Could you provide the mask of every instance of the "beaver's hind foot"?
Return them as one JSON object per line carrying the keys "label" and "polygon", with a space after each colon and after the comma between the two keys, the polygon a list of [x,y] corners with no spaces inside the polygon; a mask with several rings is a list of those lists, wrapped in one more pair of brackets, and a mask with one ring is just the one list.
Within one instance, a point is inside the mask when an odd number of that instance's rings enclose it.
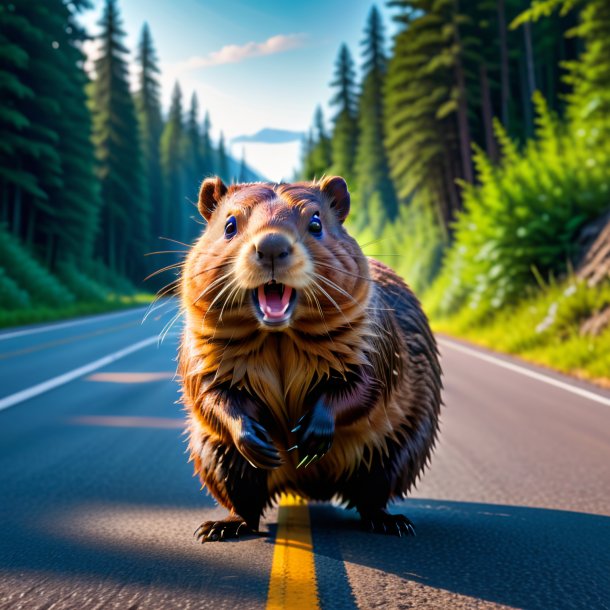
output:
{"label": "beaver's hind foot", "polygon": [[391,514],[381,508],[380,510],[365,515],[361,515],[361,522],[365,530],[373,532],[394,535],[401,537],[403,534],[407,536],[415,536],[415,529],[413,523],[405,516],[401,514]]}
{"label": "beaver's hind foot", "polygon": [[222,541],[231,538],[237,538],[253,534],[255,531],[250,528],[244,520],[236,516],[232,516],[225,519],[216,521],[207,521],[201,524],[194,533],[195,538],[202,543],[213,541]]}

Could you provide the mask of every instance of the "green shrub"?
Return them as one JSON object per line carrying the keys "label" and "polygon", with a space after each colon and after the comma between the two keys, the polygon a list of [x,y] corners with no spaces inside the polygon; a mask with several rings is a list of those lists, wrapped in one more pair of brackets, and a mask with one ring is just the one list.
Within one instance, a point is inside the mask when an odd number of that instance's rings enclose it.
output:
{"label": "green shrub", "polygon": [[559,124],[549,112],[541,96],[535,96],[538,114],[537,139],[529,142],[521,155],[498,125],[498,135],[504,154],[502,163],[496,168],[480,149],[474,154],[480,185],[464,185],[464,211],[459,215],[455,225],[455,242],[445,258],[442,271],[434,287],[431,305],[436,315],[449,315],[466,305],[483,312],[497,310],[518,300],[534,282],[536,274],[543,279],[564,274],[575,252],[575,238],[581,225],[607,208],[610,201],[610,148],[607,142],[601,143],[584,129],[568,129]]}
{"label": "green shrub", "polygon": [[29,295],[18,286],[11,278],[7,276],[4,270],[0,266],[0,310],[15,310],[27,308],[30,306],[30,300]]}
{"label": "green shrub", "polygon": [[76,296],[79,300],[86,301],[98,301],[107,299],[110,291],[94,280],[80,271],[73,262],[65,262],[58,265],[57,272],[60,279]]}
{"label": "green shrub", "polygon": [[0,227],[0,265],[4,268],[6,273],[18,286],[29,294],[32,305],[65,306],[72,304],[75,300],[74,295],[41,265],[27,249],[20,245],[18,241],[2,227]]}
{"label": "green shrub", "polygon": [[132,295],[136,294],[136,290],[132,283],[124,277],[112,271],[99,260],[91,260],[84,263],[82,269],[90,277],[95,278],[96,282],[101,285],[107,287],[117,294],[126,295]]}

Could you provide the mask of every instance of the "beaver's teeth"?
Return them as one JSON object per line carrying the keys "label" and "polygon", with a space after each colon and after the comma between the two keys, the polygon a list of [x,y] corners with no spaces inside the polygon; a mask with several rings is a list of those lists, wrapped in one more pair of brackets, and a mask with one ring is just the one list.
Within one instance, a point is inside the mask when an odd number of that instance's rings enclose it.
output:
{"label": "beaver's teeth", "polygon": [[283,289],[282,288],[281,303],[283,307],[283,312],[285,312],[290,304],[290,300],[292,292],[292,288],[289,286],[282,285]]}

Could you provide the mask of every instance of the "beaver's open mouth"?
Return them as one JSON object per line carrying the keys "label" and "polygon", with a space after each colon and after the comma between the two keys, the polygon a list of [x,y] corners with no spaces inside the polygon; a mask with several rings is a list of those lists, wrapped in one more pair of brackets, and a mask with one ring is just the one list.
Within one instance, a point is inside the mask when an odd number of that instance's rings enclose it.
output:
{"label": "beaver's open mouth", "polygon": [[296,300],[296,290],[289,286],[273,280],[253,290],[253,299],[257,313],[262,322],[270,326],[277,326],[286,323],[290,318],[292,314]]}

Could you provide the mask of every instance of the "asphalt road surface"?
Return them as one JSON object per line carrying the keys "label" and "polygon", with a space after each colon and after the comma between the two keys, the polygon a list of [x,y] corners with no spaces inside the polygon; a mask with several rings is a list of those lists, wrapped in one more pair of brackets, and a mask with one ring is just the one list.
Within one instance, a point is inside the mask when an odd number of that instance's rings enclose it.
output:
{"label": "asphalt road surface", "polygon": [[[171,329],[160,346],[156,340],[170,316],[156,312],[142,325],[142,309],[0,333],[0,608],[80,609],[219,608],[265,608],[268,602],[274,553],[279,545],[277,508],[267,515],[263,525],[268,535],[231,542],[197,545],[192,534],[201,521],[225,514],[200,488],[187,461],[174,370],[178,329]],[[293,566],[299,586],[312,588],[322,609],[345,608],[610,608],[610,393],[503,357],[488,359],[484,352],[441,339],[446,391],[440,441],[433,462],[410,498],[392,507],[407,514],[417,526],[417,538],[398,538],[360,532],[356,514],[330,505],[309,506],[311,550],[295,544],[304,559],[311,558],[312,572]]]}

